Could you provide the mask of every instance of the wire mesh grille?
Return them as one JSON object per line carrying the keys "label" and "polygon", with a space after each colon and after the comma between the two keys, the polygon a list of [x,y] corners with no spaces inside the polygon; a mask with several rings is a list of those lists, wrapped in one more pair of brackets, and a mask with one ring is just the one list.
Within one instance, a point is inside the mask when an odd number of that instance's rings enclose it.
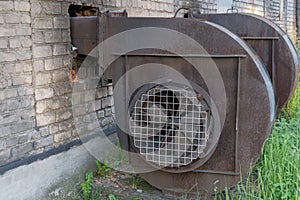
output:
{"label": "wire mesh grille", "polygon": [[152,88],[145,93],[136,101],[130,117],[130,130],[133,137],[135,147],[139,149],[140,154],[144,155],[147,161],[150,161],[160,166],[167,167],[178,167],[188,165],[200,156],[205,148],[209,137],[207,129],[208,123],[208,115],[206,110],[194,91],[188,88],[166,88],[161,86]]}

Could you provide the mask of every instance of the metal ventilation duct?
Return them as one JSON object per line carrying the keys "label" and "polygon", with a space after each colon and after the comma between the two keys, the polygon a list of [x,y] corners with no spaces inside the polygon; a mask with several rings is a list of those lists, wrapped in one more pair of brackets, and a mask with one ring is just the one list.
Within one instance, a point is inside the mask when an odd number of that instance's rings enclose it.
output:
{"label": "metal ventilation duct", "polygon": [[[100,55],[102,60],[115,59],[109,65],[106,75],[113,79],[115,89],[121,84],[121,89],[115,98],[116,120],[118,124],[118,134],[122,148],[138,156],[128,157],[134,169],[147,168],[154,170],[141,173],[142,177],[157,188],[179,192],[189,191],[193,188],[202,194],[212,194],[216,186],[221,189],[235,184],[248,173],[250,165],[258,160],[264,142],[270,133],[275,115],[276,102],[281,108],[291,96],[297,78],[296,74],[298,61],[293,47],[283,32],[265,19],[246,15],[201,15],[193,16],[202,19],[164,18],[142,18],[110,17],[103,15],[95,19],[93,27],[98,27],[98,44],[117,36],[123,40],[117,39],[104,49],[107,55]],[[80,32],[76,32],[78,26],[87,32],[94,30],[89,23],[85,24],[91,18],[71,18],[74,43],[82,44]],[[176,78],[172,78],[169,68],[188,81],[183,82]],[[252,32],[244,27],[259,23]],[[194,41],[198,45],[188,45],[188,39]],[[260,48],[269,50],[260,52]],[[243,23],[238,19],[243,17]],[[283,52],[279,54],[279,47]],[[273,87],[276,92],[276,101]],[[161,40],[163,34],[165,39]]]}
{"label": "metal ventilation duct", "polygon": [[190,13],[189,16],[198,19],[212,22],[220,25],[226,28],[244,40],[258,54],[266,68],[272,81],[275,92],[277,109],[277,114],[284,107],[295,91],[298,81],[298,57],[297,52],[289,37],[279,26],[263,17],[252,14],[235,13],[225,14],[196,14]]}

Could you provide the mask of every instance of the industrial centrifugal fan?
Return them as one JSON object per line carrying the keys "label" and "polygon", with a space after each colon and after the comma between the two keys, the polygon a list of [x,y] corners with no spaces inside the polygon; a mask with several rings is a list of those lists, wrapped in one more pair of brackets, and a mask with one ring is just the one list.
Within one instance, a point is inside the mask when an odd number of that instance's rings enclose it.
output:
{"label": "industrial centrifugal fan", "polygon": [[256,162],[260,155],[262,146],[271,131],[274,118],[293,94],[298,78],[298,65],[297,54],[289,38],[277,25],[259,16],[244,14],[217,14],[205,15],[189,13],[189,18],[134,18],[106,13],[96,17],[77,17],[71,19],[72,42],[78,49],[78,53],[87,55],[96,45],[99,56],[100,69],[104,69],[105,79],[112,79],[114,90],[115,111],[118,135],[122,148],[128,152],[128,159],[134,170],[151,184],[160,189],[179,192],[196,191],[202,194],[212,194],[215,188],[221,190],[236,183],[248,173],[250,166]]}

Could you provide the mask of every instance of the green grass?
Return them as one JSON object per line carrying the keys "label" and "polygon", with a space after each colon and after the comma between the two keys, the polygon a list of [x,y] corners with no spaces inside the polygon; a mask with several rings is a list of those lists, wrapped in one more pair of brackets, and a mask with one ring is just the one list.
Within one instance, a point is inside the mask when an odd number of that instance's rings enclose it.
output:
{"label": "green grass", "polygon": [[256,167],[258,176],[257,181],[258,186],[257,197],[264,199],[275,199],[300,200],[300,150],[300,97],[300,84],[299,84],[293,97],[281,114],[278,120],[276,120],[273,129],[272,134],[265,144],[262,155]]}
{"label": "green grass", "polygon": [[271,136],[269,138],[265,143],[262,151],[262,155],[257,163],[251,171],[248,177],[243,180],[243,184],[237,185],[235,194],[230,194],[229,189],[226,189],[223,195],[217,195],[215,199],[224,199],[228,200],[235,199],[247,199],[280,200],[284,199],[289,200],[300,200],[300,122],[300,83],[299,83],[294,95],[287,105],[282,111],[277,120],[275,121]]}
{"label": "green grass", "polygon": [[84,200],[88,200],[90,199],[90,195],[92,190],[92,183],[94,176],[93,178],[93,173],[91,172],[87,172],[85,176],[85,182],[84,180],[81,184],[81,186],[83,197]]}
{"label": "green grass", "polygon": [[300,197],[300,176],[299,172],[300,164],[300,156],[299,152],[300,146],[299,140],[300,140],[300,118],[294,118],[287,120],[284,118],[282,118],[275,122],[275,123],[272,135],[267,142],[263,151],[263,154],[257,166],[258,180],[258,192],[259,196],[263,199],[286,199],[291,200],[293,199],[298,200]]}

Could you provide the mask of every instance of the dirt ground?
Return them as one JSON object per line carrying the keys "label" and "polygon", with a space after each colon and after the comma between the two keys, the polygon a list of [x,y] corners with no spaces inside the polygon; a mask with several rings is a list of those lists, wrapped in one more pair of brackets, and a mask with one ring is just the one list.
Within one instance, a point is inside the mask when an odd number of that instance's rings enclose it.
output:
{"label": "dirt ground", "polygon": [[[94,178],[92,184],[91,200],[193,200],[200,199],[199,197],[189,198],[185,195],[177,195],[161,191],[153,187],[146,182],[137,175],[128,174],[111,170],[107,175],[103,176],[98,176],[94,175]],[[84,180],[84,173],[75,177],[70,180],[66,180],[66,182],[53,187],[49,192],[49,196],[44,199],[53,200],[79,200],[83,199],[80,183]]]}

